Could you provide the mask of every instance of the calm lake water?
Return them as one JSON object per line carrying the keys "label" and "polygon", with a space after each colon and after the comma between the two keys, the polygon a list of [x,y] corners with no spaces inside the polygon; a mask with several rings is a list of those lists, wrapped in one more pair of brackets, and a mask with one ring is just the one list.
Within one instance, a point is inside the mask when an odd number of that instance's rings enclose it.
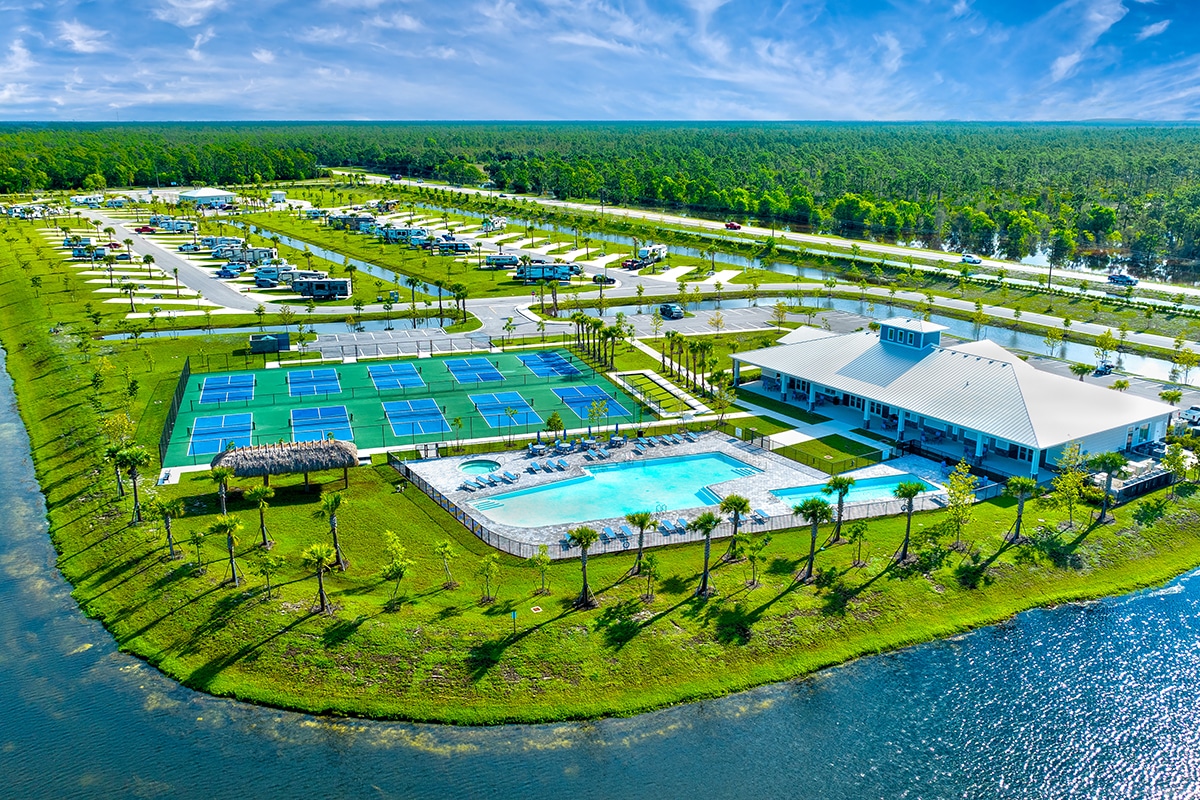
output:
{"label": "calm lake water", "polygon": [[8,373],[0,373],[0,462],[7,466],[0,487],[4,534],[0,539],[0,797],[9,798],[407,798],[780,798],[1070,798],[1195,797],[1200,786],[1200,621],[1200,581],[1189,575],[1165,588],[1092,604],[1029,612],[1002,626],[825,671],[813,678],[622,720],[478,729],[320,719],[215,699],[183,689],[132,657],[119,653],[101,625],[82,616],[56,570],[26,436],[14,411]]}

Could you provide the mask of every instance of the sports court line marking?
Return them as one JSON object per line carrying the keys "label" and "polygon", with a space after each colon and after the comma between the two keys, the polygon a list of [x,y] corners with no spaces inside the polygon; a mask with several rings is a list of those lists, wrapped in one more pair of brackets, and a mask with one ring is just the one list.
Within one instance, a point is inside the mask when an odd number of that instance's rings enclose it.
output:
{"label": "sports court line marking", "polygon": [[518,354],[518,358],[536,377],[570,377],[582,374],[577,367],[558,353],[552,352],[539,352],[535,353]]}
{"label": "sports court line marking", "polygon": [[399,436],[435,434],[448,432],[451,430],[436,402],[431,399],[419,399],[408,401],[391,401],[382,403],[385,415],[392,429],[394,435]]}
{"label": "sports court line marking", "polygon": [[601,387],[593,385],[585,385],[553,389],[554,394],[561,400],[582,420],[588,419],[588,411],[594,401],[605,401],[607,405],[607,417],[622,416],[627,417],[631,415],[625,407],[610,394]]}
{"label": "sports court line marking", "polygon": [[290,416],[290,423],[293,441],[318,441],[332,438],[344,441],[353,441],[353,431],[350,424],[350,418],[345,406],[332,406],[328,407],[309,407],[293,409]]}
{"label": "sports court line marking", "polygon": [[459,384],[504,381],[504,377],[493,363],[482,357],[472,357],[468,358],[450,359],[444,362],[446,368]]}
{"label": "sports court line marking", "polygon": [[377,391],[414,388],[420,388],[426,386],[417,367],[412,364],[404,363],[398,364],[368,365],[368,373]]}
{"label": "sports court line marking", "polygon": [[202,383],[199,403],[205,404],[235,401],[248,401],[253,399],[255,379],[253,375],[240,375],[216,376],[205,377]]}
{"label": "sports court line marking", "polygon": [[[530,404],[517,392],[503,392],[492,394],[468,395],[477,411],[491,428],[506,427],[512,425],[540,424],[544,421],[532,408]],[[511,419],[505,411],[510,408],[515,412]]]}
{"label": "sports court line marking", "polygon": [[289,372],[287,378],[290,396],[295,397],[322,394],[336,394],[341,392],[340,382],[335,368],[322,368],[311,370],[301,370]]}
{"label": "sports court line marking", "polygon": [[190,431],[188,451],[188,456],[213,455],[223,452],[231,446],[248,446],[251,442],[253,426],[253,418],[251,413],[197,417]]}

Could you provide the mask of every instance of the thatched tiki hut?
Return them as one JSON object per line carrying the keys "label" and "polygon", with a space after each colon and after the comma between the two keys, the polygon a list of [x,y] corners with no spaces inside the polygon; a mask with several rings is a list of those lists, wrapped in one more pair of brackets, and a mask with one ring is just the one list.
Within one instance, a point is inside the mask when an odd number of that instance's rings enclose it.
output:
{"label": "thatched tiki hut", "polygon": [[350,442],[329,439],[316,441],[256,445],[229,449],[212,458],[211,467],[226,466],[232,468],[235,476],[240,477],[262,476],[267,486],[271,475],[303,473],[306,489],[309,485],[309,472],[342,468],[345,482],[348,487],[348,467],[358,466],[358,453],[356,445]]}

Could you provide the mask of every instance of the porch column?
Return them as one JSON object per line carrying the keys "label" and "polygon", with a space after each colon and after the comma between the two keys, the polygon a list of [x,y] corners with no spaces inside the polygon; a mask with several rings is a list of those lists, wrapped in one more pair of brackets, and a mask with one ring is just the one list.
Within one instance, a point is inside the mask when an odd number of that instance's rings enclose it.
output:
{"label": "porch column", "polygon": [[869,429],[870,425],[869,402],[864,399],[863,408],[863,428]]}
{"label": "porch column", "polygon": [[977,436],[975,444],[975,457],[978,458],[982,457],[983,453],[983,436],[981,432],[977,432]]}
{"label": "porch column", "polygon": [[739,385],[740,371],[740,361],[734,359],[733,364],[733,386],[735,387]]}
{"label": "porch column", "polygon": [[900,411],[898,415],[897,428],[897,441],[902,441],[905,428],[905,412]]}
{"label": "porch column", "polygon": [[1039,473],[1039,467],[1042,451],[1036,449],[1032,451],[1030,478],[1037,480]]}

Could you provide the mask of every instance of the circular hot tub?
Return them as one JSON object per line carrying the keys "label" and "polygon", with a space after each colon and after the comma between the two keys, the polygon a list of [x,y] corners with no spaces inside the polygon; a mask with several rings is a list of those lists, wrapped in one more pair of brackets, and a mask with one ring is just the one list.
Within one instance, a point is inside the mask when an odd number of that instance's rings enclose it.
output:
{"label": "circular hot tub", "polygon": [[488,474],[499,468],[500,464],[496,461],[484,459],[477,459],[460,463],[459,470],[465,474],[472,475]]}

